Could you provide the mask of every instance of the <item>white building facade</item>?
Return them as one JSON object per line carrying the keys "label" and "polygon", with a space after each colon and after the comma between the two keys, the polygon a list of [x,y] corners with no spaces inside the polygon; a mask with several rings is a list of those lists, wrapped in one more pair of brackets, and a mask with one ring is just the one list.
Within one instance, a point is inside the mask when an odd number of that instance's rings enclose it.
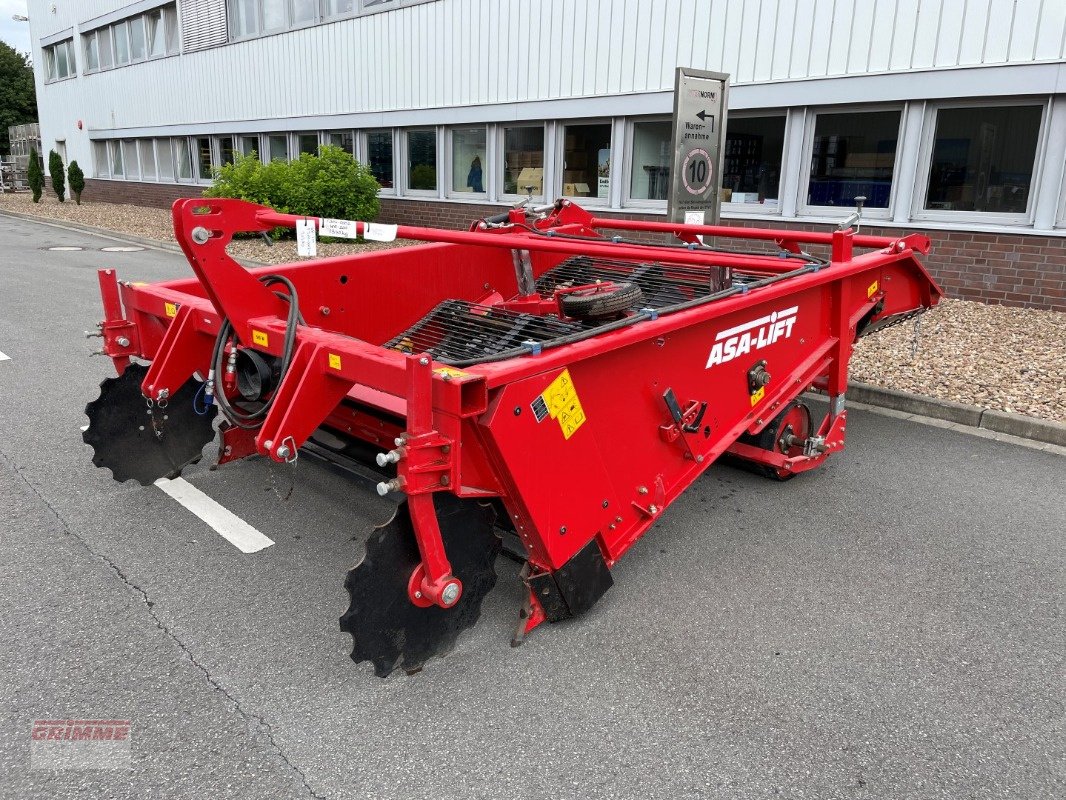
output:
{"label": "white building facade", "polygon": [[568,194],[600,211],[655,217],[666,212],[674,71],[679,64],[732,75],[723,176],[723,220],[774,226],[835,224],[864,195],[869,225],[929,232],[942,252],[931,263],[939,278],[959,296],[1066,310],[1066,64],[1066,0],[485,0],[29,0],[43,146],[79,161],[90,180],[87,198],[160,203],[202,191],[215,167],[243,151],[265,158],[289,158],[335,143],[370,165],[382,186],[383,219],[459,226],[531,194],[540,199]]}

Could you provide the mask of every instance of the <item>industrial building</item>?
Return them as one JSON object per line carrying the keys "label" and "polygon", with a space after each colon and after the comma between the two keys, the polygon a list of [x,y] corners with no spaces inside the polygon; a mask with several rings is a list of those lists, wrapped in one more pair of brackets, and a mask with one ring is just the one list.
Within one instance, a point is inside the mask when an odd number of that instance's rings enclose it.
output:
{"label": "industrial building", "polygon": [[865,225],[878,232],[923,231],[935,239],[931,270],[955,296],[1066,311],[1066,67],[1066,3],[1034,0],[405,0],[29,0],[42,144],[80,162],[89,176],[86,198],[161,205],[203,190],[216,166],[245,151],[274,160],[314,151],[322,143],[338,144],[368,164],[382,185],[382,220],[461,226],[532,194],[535,199],[571,195],[601,213],[663,219],[670,161],[674,70],[681,65],[731,74],[726,148],[722,172],[723,220],[740,225],[831,227],[852,210],[855,196],[866,196]]}

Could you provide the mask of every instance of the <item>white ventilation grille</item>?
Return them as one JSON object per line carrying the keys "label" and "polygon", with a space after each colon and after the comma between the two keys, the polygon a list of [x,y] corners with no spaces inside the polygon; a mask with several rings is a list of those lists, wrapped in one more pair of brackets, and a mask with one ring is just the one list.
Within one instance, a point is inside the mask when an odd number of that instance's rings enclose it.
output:
{"label": "white ventilation grille", "polygon": [[180,20],[183,51],[187,52],[199,50],[226,44],[228,39],[227,26],[226,0],[184,0],[180,5]]}

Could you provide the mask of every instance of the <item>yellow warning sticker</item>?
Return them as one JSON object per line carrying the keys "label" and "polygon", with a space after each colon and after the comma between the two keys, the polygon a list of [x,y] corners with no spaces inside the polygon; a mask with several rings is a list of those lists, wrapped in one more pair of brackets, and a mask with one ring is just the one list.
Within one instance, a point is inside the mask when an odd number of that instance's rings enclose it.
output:
{"label": "yellow warning sticker", "polygon": [[176,316],[177,312],[177,305],[169,302],[164,302],[164,308],[166,316],[172,318]]}
{"label": "yellow warning sticker", "polygon": [[568,370],[564,369],[540,396],[543,400],[550,416],[558,421],[564,436],[567,441],[585,421],[586,417]]}
{"label": "yellow warning sticker", "polygon": [[336,370],[340,370],[342,367],[342,363],[341,358],[338,354],[330,353],[328,355],[328,363],[329,367]]}
{"label": "yellow warning sticker", "polygon": [[434,374],[441,377],[450,378],[460,378],[467,377],[468,373],[462,371],[457,369],[445,367],[434,370]]}
{"label": "yellow warning sticker", "polygon": [[878,291],[879,285],[879,281],[874,281],[868,288],[867,295],[869,299]]}
{"label": "yellow warning sticker", "polygon": [[265,347],[269,346],[268,334],[264,332],[252,329],[252,336],[253,344]]}
{"label": "yellow warning sticker", "polygon": [[760,387],[758,390],[750,395],[751,407],[755,405],[764,398],[765,394],[765,387]]}

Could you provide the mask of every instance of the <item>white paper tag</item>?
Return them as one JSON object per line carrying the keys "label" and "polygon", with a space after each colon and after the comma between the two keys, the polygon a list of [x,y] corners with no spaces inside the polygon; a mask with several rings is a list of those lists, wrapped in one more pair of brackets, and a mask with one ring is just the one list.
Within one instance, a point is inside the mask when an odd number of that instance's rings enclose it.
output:
{"label": "white paper tag", "polygon": [[299,256],[304,257],[313,257],[317,255],[317,246],[316,227],[313,219],[299,219],[296,221],[297,251]]}
{"label": "white paper tag", "polygon": [[373,241],[390,242],[396,240],[398,225],[372,223],[368,222],[364,223],[365,229],[363,235],[366,240]]}
{"label": "white paper tag", "polygon": [[358,238],[356,222],[348,220],[321,218],[319,231],[321,236],[354,239]]}
{"label": "white paper tag", "polygon": [[[705,225],[705,212],[701,211],[687,211],[684,216],[684,224],[689,225]],[[704,239],[703,235],[698,235],[697,238],[700,243],[704,245]]]}

